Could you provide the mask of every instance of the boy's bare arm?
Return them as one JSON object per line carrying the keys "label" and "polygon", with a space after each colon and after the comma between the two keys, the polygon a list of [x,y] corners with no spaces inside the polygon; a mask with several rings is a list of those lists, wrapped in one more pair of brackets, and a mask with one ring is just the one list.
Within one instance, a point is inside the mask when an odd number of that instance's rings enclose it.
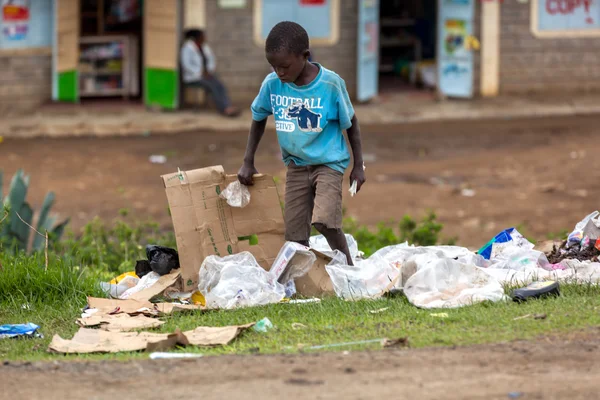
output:
{"label": "boy's bare arm", "polygon": [[352,125],[347,131],[348,139],[353,153],[354,165],[350,177],[350,185],[353,181],[357,181],[357,193],[366,181],[364,169],[361,137],[359,124],[356,115],[354,115],[351,121]]}
{"label": "boy's bare arm", "polygon": [[254,164],[255,154],[264,133],[268,117],[263,120],[259,121],[253,120],[251,126],[246,150],[244,158],[243,164],[238,173],[238,180],[245,185],[253,185],[253,175],[258,174],[258,172]]}

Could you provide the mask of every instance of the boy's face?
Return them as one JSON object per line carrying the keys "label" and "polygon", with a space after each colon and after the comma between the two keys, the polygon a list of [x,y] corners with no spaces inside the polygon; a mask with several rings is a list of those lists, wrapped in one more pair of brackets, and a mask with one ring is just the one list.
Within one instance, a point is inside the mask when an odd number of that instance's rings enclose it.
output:
{"label": "boy's face", "polygon": [[308,50],[301,54],[295,54],[291,52],[283,51],[272,53],[267,53],[266,57],[268,61],[274,69],[280,80],[285,83],[292,83],[296,81],[306,65],[309,53]]}

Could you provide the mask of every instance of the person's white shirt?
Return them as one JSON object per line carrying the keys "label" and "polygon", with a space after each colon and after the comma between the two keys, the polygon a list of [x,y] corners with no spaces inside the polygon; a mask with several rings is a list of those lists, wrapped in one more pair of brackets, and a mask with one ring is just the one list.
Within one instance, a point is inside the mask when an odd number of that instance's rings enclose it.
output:
{"label": "person's white shirt", "polygon": [[[183,81],[184,83],[197,81],[203,78],[204,70],[204,66],[202,56],[196,43],[192,40],[188,38],[182,47],[180,55],[180,60],[182,69]],[[202,49],[207,60],[207,68],[209,73],[213,74],[216,69],[216,59],[210,47],[206,43],[202,45]]]}

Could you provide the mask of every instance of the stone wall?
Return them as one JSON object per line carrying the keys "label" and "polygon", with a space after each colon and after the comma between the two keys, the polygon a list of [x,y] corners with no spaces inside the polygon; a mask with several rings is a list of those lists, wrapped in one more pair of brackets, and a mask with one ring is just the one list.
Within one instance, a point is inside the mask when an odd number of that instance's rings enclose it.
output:
{"label": "stone wall", "polygon": [[51,74],[52,64],[50,50],[39,50],[17,51],[6,50],[0,51],[0,94],[0,116],[8,116],[28,112],[51,100],[52,89],[51,84]]}
{"label": "stone wall", "polygon": [[[500,93],[506,93],[590,91],[600,89],[600,38],[538,38],[533,35],[530,28],[530,3],[522,4],[515,1],[504,1],[501,6],[500,71]],[[544,2],[540,0],[542,7]]]}
{"label": "stone wall", "polygon": [[[218,73],[229,89],[231,97],[236,101],[248,104],[256,95],[264,78],[271,70],[265,58],[263,45],[258,45],[254,42],[253,21],[253,1],[249,0],[245,9],[223,9],[219,7],[217,1],[206,1],[206,28],[207,38],[217,58],[217,67]],[[313,48],[314,60],[341,75],[346,81],[350,95],[354,96],[356,88],[357,14],[357,1],[344,1],[341,6],[340,27],[340,39],[338,43],[332,46],[317,46]]]}

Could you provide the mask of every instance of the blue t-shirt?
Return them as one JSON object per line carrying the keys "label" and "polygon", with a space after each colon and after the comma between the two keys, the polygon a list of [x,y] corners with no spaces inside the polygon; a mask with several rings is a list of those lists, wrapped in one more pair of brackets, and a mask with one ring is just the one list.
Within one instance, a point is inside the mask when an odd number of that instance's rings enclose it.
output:
{"label": "blue t-shirt", "polygon": [[342,131],[351,127],[354,110],[348,95],[344,80],[337,74],[315,63],[319,68],[319,73],[309,85],[299,86],[292,83],[282,83],[274,72],[270,74],[263,81],[260,91],[251,106],[254,121],[262,121],[270,115],[274,115],[278,139],[282,152],[283,160],[286,166],[293,161],[297,166],[324,165],[343,173],[349,165],[350,154]]}

